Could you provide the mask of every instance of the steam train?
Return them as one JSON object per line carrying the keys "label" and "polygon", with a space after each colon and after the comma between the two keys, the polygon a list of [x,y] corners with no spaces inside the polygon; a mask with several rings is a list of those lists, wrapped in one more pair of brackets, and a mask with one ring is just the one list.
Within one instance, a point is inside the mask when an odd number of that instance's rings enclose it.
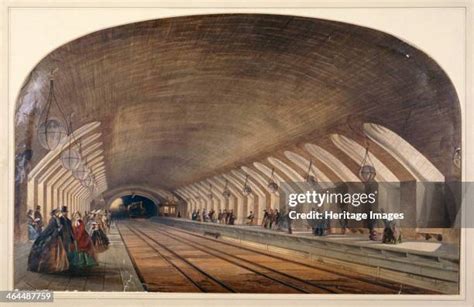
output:
{"label": "steam train", "polygon": [[138,202],[134,202],[130,204],[127,208],[128,214],[130,218],[138,218],[145,217],[146,215],[146,210],[144,206],[142,201]]}

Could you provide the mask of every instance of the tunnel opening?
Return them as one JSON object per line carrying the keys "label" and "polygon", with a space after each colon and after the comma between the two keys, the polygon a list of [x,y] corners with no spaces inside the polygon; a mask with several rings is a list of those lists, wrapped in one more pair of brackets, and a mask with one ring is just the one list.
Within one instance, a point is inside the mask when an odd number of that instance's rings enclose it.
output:
{"label": "tunnel opening", "polygon": [[152,200],[146,197],[132,194],[120,197],[116,199],[111,203],[110,208],[111,213],[113,218],[119,219],[134,218],[149,218],[158,215],[157,204]]}

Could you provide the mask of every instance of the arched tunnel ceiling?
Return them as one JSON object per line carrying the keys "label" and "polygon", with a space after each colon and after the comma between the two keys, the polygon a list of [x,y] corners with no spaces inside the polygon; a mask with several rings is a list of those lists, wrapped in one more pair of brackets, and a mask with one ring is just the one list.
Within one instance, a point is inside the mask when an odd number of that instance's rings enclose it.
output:
{"label": "arched tunnel ceiling", "polygon": [[371,29],[331,21],[290,16],[245,14],[178,17],[141,22],[103,30],[72,41],[52,52],[37,65],[24,85],[17,107],[17,152],[26,146],[33,149],[33,166],[46,154],[38,144],[30,122],[24,116],[34,114],[34,103],[38,109],[45,103],[49,87],[47,73],[58,67],[55,77],[55,95],[67,113],[75,113],[74,125],[78,127],[93,121],[100,121],[108,185],[111,189],[128,184],[151,186],[171,190],[268,156],[273,151],[309,141],[316,144],[333,133],[352,134],[365,122],[381,124],[399,134],[422,153],[445,174],[452,172],[446,161],[451,147],[460,144],[460,110],[454,87],[439,66],[425,54],[393,36]]}

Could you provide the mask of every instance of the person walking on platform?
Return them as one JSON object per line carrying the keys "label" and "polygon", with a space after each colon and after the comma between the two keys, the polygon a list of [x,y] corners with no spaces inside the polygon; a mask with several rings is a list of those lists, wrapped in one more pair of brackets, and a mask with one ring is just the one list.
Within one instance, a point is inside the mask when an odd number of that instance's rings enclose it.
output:
{"label": "person walking on platform", "polygon": [[222,218],[223,212],[222,214],[222,209],[220,209],[218,214],[217,217],[217,222],[220,224],[222,224]]}
{"label": "person walking on platform", "polygon": [[92,222],[92,232],[91,236],[92,242],[97,253],[101,253],[107,250],[109,246],[109,240],[107,236],[104,231],[100,228],[100,225],[96,222]]}
{"label": "person walking on platform", "polygon": [[27,267],[28,271],[46,273],[54,273],[66,271],[69,269],[69,261],[62,237],[63,228],[60,219],[60,211],[54,208],[51,212],[51,218],[47,227],[38,236],[32,246],[28,259]]}
{"label": "person walking on platform", "polygon": [[236,217],[233,212],[233,210],[230,210],[229,214],[227,215],[229,216],[228,220],[228,224],[230,225],[234,225],[234,224]]}
{"label": "person walking on platform", "polygon": [[234,210],[229,210],[231,211],[226,212],[225,217],[225,224],[227,225],[231,223],[229,222],[231,217],[231,215],[233,211]]}
{"label": "person walking on platform", "polygon": [[[325,218],[317,219],[314,230],[314,235],[319,236],[323,236],[325,235],[325,231],[327,226],[326,222],[327,222]],[[322,211],[318,208],[317,211],[319,213]]]}
{"label": "person walking on platform", "polygon": [[62,228],[62,240],[63,244],[68,256],[68,260],[75,256],[74,255],[75,249],[74,242],[75,240],[73,232],[72,223],[70,219],[68,217],[68,207],[66,206],[62,206],[61,209],[60,217],[60,221]]}
{"label": "person walking on platform", "polygon": [[224,209],[222,216],[221,224],[227,224],[228,218],[228,214],[227,209]]}
{"label": "person walking on platform", "polygon": [[38,236],[37,228],[36,227],[36,223],[33,216],[33,210],[31,209],[30,208],[27,212],[27,219],[28,235],[28,239],[31,240],[35,240]]}
{"label": "person walking on platform", "polygon": [[252,226],[254,222],[254,215],[252,211],[250,211],[249,215],[247,217],[247,225],[248,225]]}
{"label": "person walking on platform", "polygon": [[73,217],[73,232],[75,239],[75,248],[77,252],[71,260],[70,263],[70,268],[74,270],[80,270],[98,265],[97,264],[94,247],[91,239],[89,235],[86,231],[84,222],[80,213],[76,212]]}
{"label": "person walking on platform", "polygon": [[279,209],[275,209],[274,216],[274,225],[277,230],[280,230],[281,226],[280,227],[281,221],[281,215],[279,211],[277,210]]}
{"label": "person walking on platform", "polygon": [[265,228],[267,228],[267,226],[269,215],[267,210],[265,209],[262,211],[264,212],[262,222],[262,226]]}
{"label": "person walking on platform", "polygon": [[214,213],[215,213],[214,209],[211,209],[209,212],[209,221],[211,222],[215,222],[214,217]]}
{"label": "person walking on platform", "polygon": [[275,215],[274,210],[272,209],[269,210],[268,219],[268,229],[272,229],[273,223],[274,223]]}
{"label": "person walking on platform", "polygon": [[37,205],[39,206],[36,206],[36,209],[33,216],[36,224],[36,230],[38,234],[42,232],[43,226],[44,225],[43,218],[41,212],[41,206]]}

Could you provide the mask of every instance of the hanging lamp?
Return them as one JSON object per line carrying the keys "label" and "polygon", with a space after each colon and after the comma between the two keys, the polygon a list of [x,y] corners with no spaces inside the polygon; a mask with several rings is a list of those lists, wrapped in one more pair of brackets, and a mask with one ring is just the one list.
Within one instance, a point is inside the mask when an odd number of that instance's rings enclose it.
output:
{"label": "hanging lamp", "polygon": [[212,200],[213,199],[212,186],[213,185],[209,184],[209,195],[208,195],[210,200]]}
{"label": "hanging lamp", "polygon": [[364,158],[362,160],[359,172],[359,176],[362,182],[366,183],[374,180],[376,175],[376,171],[373,163],[370,158],[369,150],[369,146],[367,145]]}
{"label": "hanging lamp", "polygon": [[228,181],[226,178],[225,185],[224,189],[222,193],[222,194],[225,198],[229,198],[231,196],[231,192],[228,187]]}
{"label": "hanging lamp", "polygon": [[279,187],[277,183],[275,182],[274,177],[274,168],[272,168],[271,178],[267,185],[267,186],[271,193],[276,193],[278,191]]}
{"label": "hanging lamp", "polygon": [[249,175],[246,175],[245,181],[243,186],[242,193],[245,196],[247,196],[251,194],[252,192],[252,190],[250,186],[248,185],[248,181]]}
{"label": "hanging lamp", "polygon": [[89,188],[94,184],[94,182],[93,178],[91,174],[88,174],[85,179],[84,179],[80,181],[83,186]]}
{"label": "hanging lamp", "polygon": [[84,180],[90,175],[90,171],[84,163],[84,162],[81,161],[78,167],[72,171],[72,175],[77,179],[80,180]]}
{"label": "hanging lamp", "polygon": [[69,119],[67,130],[68,140],[64,146],[61,156],[61,162],[64,168],[72,171],[76,169],[79,165],[81,161],[81,145],[76,139],[73,132],[72,125],[72,114]]}
{"label": "hanging lamp", "polygon": [[[54,94],[54,86],[53,73],[50,74],[50,87],[46,103],[41,112],[37,128],[37,135],[40,145],[47,150],[54,150],[63,140],[66,136],[66,121],[65,115]],[[53,103],[57,111],[55,115],[52,109]]]}
{"label": "hanging lamp", "polygon": [[[311,159],[309,165],[306,178],[306,182],[312,185],[315,185],[317,183],[317,179],[312,168],[312,161]],[[312,174],[313,172],[313,176]]]}

